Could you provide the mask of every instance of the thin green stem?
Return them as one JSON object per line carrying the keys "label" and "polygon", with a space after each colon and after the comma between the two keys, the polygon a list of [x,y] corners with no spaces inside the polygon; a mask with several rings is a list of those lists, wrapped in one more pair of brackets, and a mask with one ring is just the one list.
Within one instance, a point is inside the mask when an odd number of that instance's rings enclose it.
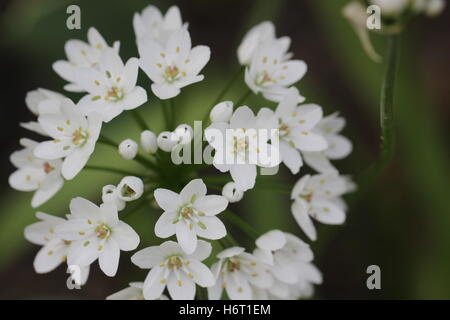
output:
{"label": "thin green stem", "polygon": [[171,98],[173,99],[170,99],[168,105],[169,103],[169,114],[170,118],[169,125],[169,130],[173,130],[174,129],[175,119],[175,112],[174,114],[175,106],[175,98]]}
{"label": "thin green stem", "polygon": [[129,216],[134,213],[137,212],[143,208],[144,208],[145,205],[148,205],[150,208],[150,203],[148,198],[144,198],[134,206],[121,214],[121,217]]}
{"label": "thin green stem", "polygon": [[249,88],[248,91],[236,102],[235,106],[238,107],[240,106],[245,102],[252,92]]}
{"label": "thin green stem", "polygon": [[249,224],[238,215],[231,211],[227,209],[225,213],[224,212],[223,217],[236,226],[243,232],[253,240],[256,240],[259,236],[260,234]]}
{"label": "thin green stem", "polygon": [[150,130],[148,126],[143,118],[136,109],[132,109],[134,110],[130,110],[132,115],[136,122],[142,130]]}
{"label": "thin green stem", "polygon": [[220,92],[212,104],[208,109],[203,119],[203,122],[206,123],[209,119],[209,115],[212,108],[222,100],[225,95],[233,85],[234,83],[240,76],[244,71],[245,70],[245,66],[241,66],[238,71],[233,76],[225,86]]}
{"label": "thin green stem", "polygon": [[140,176],[140,174],[126,170],[119,169],[93,165],[88,165],[83,168],[91,170],[103,171],[107,172],[114,173],[121,175]]}
{"label": "thin green stem", "polygon": [[165,123],[165,128],[166,130],[170,130],[170,116],[168,110],[169,112],[167,105],[167,101],[165,100],[161,100],[161,107]]}

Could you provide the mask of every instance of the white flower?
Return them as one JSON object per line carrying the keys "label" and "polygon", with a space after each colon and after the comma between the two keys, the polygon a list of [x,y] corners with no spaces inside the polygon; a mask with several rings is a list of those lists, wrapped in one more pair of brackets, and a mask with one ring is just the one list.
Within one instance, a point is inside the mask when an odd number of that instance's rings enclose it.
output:
{"label": "white flower", "polygon": [[424,12],[427,16],[431,17],[434,17],[442,13],[442,12],[445,8],[445,1],[443,0],[413,0],[413,8],[415,12],[420,13]]}
{"label": "white flower", "polygon": [[[59,60],[54,63],[53,66],[54,71],[61,77],[70,83],[63,88],[68,91],[78,92],[82,92],[84,91],[79,85],[75,83],[77,79],[77,74],[81,68],[97,68],[101,58],[102,52],[105,48],[109,48],[106,42],[95,28],[90,27],[87,34],[88,39],[88,43],[78,40],[70,40],[65,43],[65,51],[68,61]],[[113,48],[118,53],[120,42],[115,42]]]}
{"label": "white flower", "polygon": [[134,140],[130,139],[126,139],[119,144],[118,149],[119,153],[122,157],[122,158],[126,160],[130,160],[135,158],[138,152],[138,145]]}
{"label": "white flower", "polygon": [[337,169],[333,166],[329,160],[338,160],[347,157],[353,149],[351,141],[342,135],[339,134],[345,126],[345,119],[338,116],[338,113],[333,113],[322,119],[315,127],[313,131],[326,139],[328,146],[324,151],[318,152],[303,152],[304,159],[307,164],[315,170],[321,173],[337,173]]}
{"label": "white flower", "polygon": [[291,209],[295,219],[307,236],[312,240],[316,240],[316,230],[310,218],[311,217],[320,222],[326,224],[336,225],[344,223],[346,217],[342,199],[340,197],[349,191],[348,186],[348,178],[334,174],[318,174],[313,176],[307,175],[303,176],[295,185],[291,193],[291,199],[294,200]]}
{"label": "white flower", "polygon": [[204,241],[200,240],[196,249],[193,253],[187,254],[183,251],[179,244],[173,241],[167,241],[159,246],[152,246],[139,251],[133,255],[131,259],[134,264],[143,269],[151,269],[145,280],[143,288],[143,294],[146,300],[152,300],[160,297],[167,285],[171,298],[175,300],[193,300],[196,292],[196,284],[202,287],[209,287],[214,285],[215,281],[214,277],[210,270],[201,262],[209,256],[212,249],[210,244]]}
{"label": "white flower", "polygon": [[[47,273],[52,271],[57,268],[60,264],[66,262],[68,252],[72,246],[72,242],[60,238],[55,232],[55,228],[68,220],[41,212],[37,212],[36,217],[41,220],[26,227],[24,233],[25,238],[32,243],[43,246],[37,254],[34,260],[34,268],[37,273]],[[89,273],[89,266],[80,268],[81,274],[81,285],[83,285],[87,280]]]}
{"label": "white flower", "polygon": [[152,153],[150,154],[156,153],[157,149],[158,149],[157,140],[156,134],[149,130],[146,130],[141,133],[140,138],[140,142],[141,146],[147,154],[148,153]]}
{"label": "white flower", "polygon": [[370,0],[371,3],[380,7],[381,11],[381,15],[387,17],[397,16],[401,14],[410,4],[410,0]]}
{"label": "white flower", "polygon": [[269,110],[265,108],[261,109],[257,118],[248,106],[243,106],[236,109],[231,118],[230,123],[220,122],[215,122],[205,130],[205,136],[210,145],[215,149],[215,153],[213,161],[213,165],[222,172],[230,172],[232,178],[240,190],[246,191],[254,187],[257,174],[257,166],[264,167],[273,167],[279,164],[280,160],[278,148],[267,141],[271,138],[271,129],[275,129],[276,125],[275,118],[270,115],[266,116]]}
{"label": "white flower", "polygon": [[[108,296],[106,299],[109,300],[145,300],[144,296],[143,295],[143,289],[144,283],[142,282],[131,282],[128,287]],[[162,295],[160,297],[155,300],[168,300],[168,296]]]}
{"label": "white flower", "polygon": [[136,85],[139,67],[139,63],[137,58],[130,58],[125,65],[117,52],[112,49],[108,48],[103,50],[98,64],[98,68],[85,68],[77,70],[76,80],[78,85],[89,93],[82,98],[78,104],[79,108],[83,114],[88,115],[99,112],[104,122],[109,122],[125,110],[132,110],[144,104],[147,100],[147,92],[141,87]]}
{"label": "white flower", "polygon": [[114,203],[117,208],[118,212],[124,209],[126,205],[124,200],[120,199],[119,196],[118,188],[116,186],[112,185],[107,185],[103,187],[102,192],[102,199],[103,203],[110,202]]}
{"label": "white flower", "polygon": [[157,140],[157,146],[162,150],[166,152],[171,152],[178,143],[178,139],[175,133],[167,131],[163,131],[158,135]]}
{"label": "white flower", "polygon": [[[38,88],[38,89],[31,91],[27,93],[25,101],[28,108],[34,115],[39,116],[43,114],[58,114],[60,111],[60,106],[62,102],[66,97],[56,92],[46,89]],[[46,135],[37,121],[31,121],[26,123],[19,123],[24,128],[42,135]]]}
{"label": "white flower", "polygon": [[41,115],[38,120],[42,128],[53,140],[42,142],[35,148],[34,154],[39,158],[50,160],[65,158],[62,165],[62,174],[65,179],[72,179],[78,174],[88,161],[90,156],[94,152],[95,145],[100,133],[102,123],[98,116],[94,115],[87,117],[83,116],[71,100],[65,99],[61,105],[61,114],[57,115],[47,114]]}
{"label": "white flower", "polygon": [[140,178],[132,176],[128,176],[123,178],[117,187],[118,196],[120,200],[127,202],[136,200],[140,198],[143,194],[144,190],[144,183]]}
{"label": "white flower", "polygon": [[300,152],[313,151],[321,151],[326,149],[328,144],[324,137],[318,133],[314,133],[314,129],[322,118],[322,108],[314,104],[305,104],[297,106],[300,99],[296,90],[290,90],[281,101],[276,109],[275,114],[278,124],[279,133],[281,158],[284,164],[290,169],[293,174],[297,174],[303,164]]}
{"label": "white flower", "polygon": [[133,26],[137,41],[142,41],[142,39],[151,39],[160,43],[165,44],[171,33],[183,27],[182,26],[182,21],[180,11],[176,5],[169,8],[164,16],[162,14],[158,8],[152,5],[149,5],[143,10],[141,14],[135,13],[133,20]]}
{"label": "white flower", "polygon": [[245,72],[245,81],[248,86],[255,94],[262,93],[265,98],[271,101],[277,102],[281,101],[284,96],[287,92],[289,87],[301,79],[305,74],[307,70],[306,64],[300,60],[286,60],[286,49],[281,46],[275,41],[266,42],[260,47],[254,56],[250,65]]}
{"label": "white flower", "polygon": [[222,191],[222,195],[231,203],[239,202],[243,198],[244,194],[244,192],[238,189],[235,183],[233,182],[229,182],[223,187]]}
{"label": "white flower", "polygon": [[221,102],[214,106],[210,113],[210,119],[212,123],[215,122],[228,122],[230,119],[233,113],[233,102],[229,101],[223,101],[225,102]]}
{"label": "white flower", "polygon": [[140,241],[137,233],[127,224],[119,220],[116,206],[110,202],[105,203],[98,207],[93,203],[83,198],[73,198],[70,204],[71,219],[57,226],[55,230],[59,237],[74,242],[68,253],[68,265],[88,266],[98,259],[101,270],[108,276],[114,276],[118,268],[120,255],[120,251],[130,251],[136,249]]}
{"label": "white flower", "polygon": [[224,225],[216,215],[222,212],[226,209],[228,202],[225,197],[216,195],[206,195],[207,191],[206,186],[201,179],[195,179],[188,183],[179,194],[169,190],[159,188],[154,191],[154,196],[157,203],[165,211],[158,220],[155,226],[155,234],[161,238],[168,238],[176,233],[177,240],[181,247],[186,253],[190,254],[195,251],[198,242],[197,236],[208,239],[215,240],[225,237],[226,233],[226,229]]}
{"label": "white flower", "polygon": [[18,170],[11,174],[9,178],[9,183],[12,188],[21,191],[35,191],[32,201],[32,207],[37,207],[47,201],[61,189],[64,183],[61,172],[62,161],[58,159],[54,160],[45,160],[35,157],[34,151],[38,143],[29,139],[21,139],[20,142],[24,149],[12,153],[10,160],[12,163]]}
{"label": "white flower", "polygon": [[180,124],[174,131],[174,133],[178,141],[178,144],[183,144],[181,145],[187,144],[191,142],[193,137],[193,130],[191,126],[186,124]]}
{"label": "white flower", "polygon": [[175,97],[180,93],[180,89],[186,86],[203,80],[204,76],[199,74],[210,58],[210,49],[206,46],[197,46],[191,49],[191,41],[189,33],[185,28],[172,32],[165,45],[163,45],[153,40],[149,40],[140,42],[139,47],[140,58],[139,63],[142,69],[153,82],[151,89],[156,96],[161,99],[167,99]]}
{"label": "white flower", "polygon": [[247,32],[238,48],[237,52],[239,63],[242,65],[249,65],[259,49],[263,45],[268,42],[274,42],[274,44],[279,45],[281,50],[287,51],[289,47],[290,43],[290,37],[283,37],[279,39],[276,39],[275,34],[275,28],[272,22],[268,21],[265,21],[260,23],[252,28]]}
{"label": "white flower", "polygon": [[268,272],[266,266],[262,263],[253,255],[245,252],[245,249],[240,247],[232,247],[223,251],[217,255],[218,261],[212,265],[211,269],[216,278],[216,284],[212,287],[208,288],[208,295],[210,300],[219,300],[222,295],[223,289],[225,289],[230,299],[235,300],[251,300],[253,298],[252,286],[263,289],[271,287],[273,280],[272,276]]}

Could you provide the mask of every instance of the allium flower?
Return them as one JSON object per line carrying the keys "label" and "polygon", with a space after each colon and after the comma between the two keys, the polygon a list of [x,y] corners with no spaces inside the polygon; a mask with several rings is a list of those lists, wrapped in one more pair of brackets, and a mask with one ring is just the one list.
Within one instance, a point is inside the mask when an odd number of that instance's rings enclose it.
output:
{"label": "allium flower", "polygon": [[244,192],[238,189],[236,184],[233,182],[229,182],[223,187],[222,191],[222,195],[231,203],[239,202],[243,198],[244,194]]}
{"label": "allium flower", "polygon": [[95,147],[95,145],[100,133],[102,123],[98,116],[94,115],[87,117],[83,116],[71,100],[65,99],[61,105],[61,114],[55,115],[49,114],[41,115],[38,120],[42,128],[53,140],[42,142],[35,148],[34,153],[38,158],[50,160],[65,158],[62,165],[62,174],[65,179],[71,179],[75,177],[86,164]]}
{"label": "allium flower", "polygon": [[161,296],[166,286],[172,299],[177,300],[193,300],[196,290],[196,284],[202,287],[209,287],[215,284],[215,279],[209,268],[201,262],[210,255],[212,248],[210,244],[204,241],[200,240],[196,249],[193,253],[189,254],[185,253],[178,243],[171,241],[167,241],[159,246],[152,246],[141,250],[134,254],[131,259],[134,264],[143,269],[151,269],[145,280],[143,288],[143,294],[146,300],[153,300]]}
{"label": "allium flower", "polygon": [[133,20],[134,31],[138,42],[147,39],[151,39],[165,45],[171,33],[182,28],[182,19],[178,6],[173,6],[169,8],[164,16],[158,8],[152,5],[149,5],[143,10],[141,14],[135,13]]}
{"label": "allium flower", "polygon": [[[58,114],[60,111],[60,106],[62,102],[66,97],[56,92],[49,90],[40,88],[29,92],[28,91],[25,101],[28,108],[34,115],[39,116],[43,114]],[[46,135],[37,121],[32,121],[25,123],[19,124],[24,128],[42,135]]]}
{"label": "allium flower", "polygon": [[290,169],[293,174],[297,174],[302,166],[302,158],[299,151],[305,152],[310,151],[321,151],[327,149],[328,143],[320,133],[315,133],[314,129],[322,118],[322,108],[314,104],[306,104],[297,106],[300,98],[296,90],[290,90],[279,104],[275,112],[278,123],[280,144],[280,152],[283,163]]}
{"label": "allium flower", "polygon": [[20,142],[24,149],[14,152],[9,159],[18,170],[11,174],[9,178],[9,183],[14,189],[22,191],[35,191],[32,201],[32,207],[37,207],[44,203],[57,193],[62,188],[64,181],[61,175],[61,171],[62,161],[58,159],[54,160],[45,160],[35,157],[34,152],[39,143],[32,140],[23,138]]}
{"label": "allium flower", "polygon": [[119,153],[123,159],[128,160],[134,159],[138,153],[138,145],[134,140],[130,139],[126,139],[120,143],[118,149]]}
{"label": "allium flower", "polygon": [[216,284],[208,289],[208,295],[210,300],[218,300],[221,298],[224,288],[231,300],[251,300],[253,297],[252,286],[262,289],[271,287],[273,280],[272,276],[268,272],[267,267],[251,254],[244,252],[246,250],[241,247],[232,247],[220,252],[216,257],[220,260],[213,264],[211,269],[216,278]]}
{"label": "allium flower", "polygon": [[271,116],[266,117],[268,109],[262,109],[256,117],[248,106],[243,106],[236,109],[231,118],[229,123],[221,122],[215,122],[205,130],[205,136],[209,143],[215,150],[213,165],[222,172],[230,172],[232,178],[240,191],[246,191],[254,187],[257,174],[257,166],[264,167],[273,167],[279,164],[280,160],[278,147],[268,143],[268,141],[271,137],[270,129],[274,129],[276,126],[275,118]]}
{"label": "allium flower", "polygon": [[[276,39],[275,34],[275,28],[272,22],[268,21],[265,21],[260,23],[252,28],[247,32],[238,48],[237,52],[239,63],[242,65],[249,65],[252,61],[257,52],[264,44],[269,42],[275,45],[280,47],[280,50],[287,51],[290,45],[290,37],[283,37],[279,39]],[[285,57],[286,58],[290,57],[288,53]]]}
{"label": "allium flower", "polygon": [[100,114],[103,122],[109,122],[125,110],[131,110],[137,108],[147,101],[147,92],[141,87],[136,85],[139,67],[139,63],[137,58],[130,58],[125,65],[117,52],[112,49],[108,48],[103,50],[97,68],[85,68],[77,70],[76,79],[76,83],[89,94],[85,96],[78,102],[78,107],[84,115],[90,115],[94,113]]}
{"label": "allium flower", "polygon": [[245,81],[248,86],[255,94],[262,93],[265,98],[271,101],[280,102],[286,94],[289,87],[301,79],[305,74],[307,70],[306,64],[302,61],[298,60],[286,60],[286,48],[277,44],[275,40],[270,42],[266,42],[258,49],[251,62],[250,66],[246,68],[245,75]]}
{"label": "allium flower", "polygon": [[233,102],[229,101],[223,101],[214,106],[210,113],[210,118],[211,122],[229,122],[230,119],[233,113]]}
{"label": "allium flower", "polygon": [[[34,268],[37,273],[47,273],[52,271],[58,267],[61,264],[66,262],[68,252],[73,244],[69,241],[63,239],[58,236],[55,231],[55,228],[68,220],[41,212],[37,212],[36,217],[41,220],[26,227],[24,233],[25,238],[32,243],[43,246],[37,254],[34,261]],[[89,273],[89,266],[81,268],[81,285],[83,285],[87,280]]]}
{"label": "allium flower", "polygon": [[199,74],[210,58],[210,49],[206,46],[196,46],[191,49],[191,41],[189,33],[185,28],[171,32],[166,44],[161,44],[154,40],[147,40],[139,43],[139,49],[140,57],[139,64],[142,69],[153,82],[151,88],[154,94],[159,98],[164,100],[175,97],[180,93],[180,89],[186,86],[203,80],[204,76]]}
{"label": "allium flower", "polygon": [[108,202],[103,204],[99,207],[85,199],[79,197],[71,200],[70,207],[71,216],[70,220],[56,226],[55,230],[58,236],[65,240],[74,241],[73,245],[70,249],[68,255],[68,265],[88,266],[98,259],[101,270],[108,276],[114,276],[118,268],[120,255],[120,251],[130,251],[136,249],[140,241],[137,233],[127,224],[119,220],[116,206],[112,203]]}
{"label": "allium flower", "polygon": [[[144,296],[143,295],[143,289],[144,283],[142,282],[131,282],[128,287],[117,292],[111,295],[106,298],[108,300],[145,300]],[[168,296],[162,295],[158,298],[154,300],[168,300]]]}
{"label": "allium flower", "polygon": [[[68,61],[59,60],[54,63],[53,66],[54,71],[62,78],[69,82],[71,82],[63,88],[68,91],[81,92],[85,91],[76,82],[78,76],[78,72],[84,68],[97,68],[104,49],[109,47],[105,40],[95,28],[90,27],[87,34],[88,39],[88,43],[78,40],[70,40],[65,43],[65,51]],[[114,50],[118,53],[120,44],[119,42],[115,42],[113,46]]]}
{"label": "allium flower", "polygon": [[159,188],[154,191],[154,196],[157,203],[164,211],[158,220],[155,226],[155,234],[161,238],[167,238],[175,234],[178,242],[181,247],[186,253],[190,254],[196,250],[198,241],[197,236],[208,239],[215,240],[222,238],[226,235],[226,229],[224,225],[216,215],[225,210],[228,204],[228,202],[225,197],[216,195],[206,195],[207,191],[206,186],[201,179],[195,179],[188,183],[179,194],[169,190]]}
{"label": "allium flower", "polygon": [[303,176],[295,185],[291,193],[291,197],[294,201],[291,207],[292,212],[296,221],[308,237],[312,240],[316,240],[317,237],[315,228],[310,217],[322,223],[336,225],[344,223],[346,217],[345,213],[345,209],[342,204],[341,196],[349,191],[348,178],[334,174],[318,174],[313,176],[307,175]]}
{"label": "allium flower", "polygon": [[302,152],[305,162],[311,167],[321,173],[337,173],[337,169],[331,164],[330,160],[338,160],[347,157],[351,152],[353,147],[351,141],[339,133],[341,132],[345,125],[345,119],[338,116],[338,113],[333,113],[322,119],[315,127],[313,131],[326,139],[328,146],[324,151],[318,152]]}
{"label": "allium flower", "polygon": [[148,153],[153,154],[154,152],[155,154],[158,149],[157,140],[155,133],[149,130],[146,130],[141,133],[140,138],[140,142],[141,146],[147,154]]}

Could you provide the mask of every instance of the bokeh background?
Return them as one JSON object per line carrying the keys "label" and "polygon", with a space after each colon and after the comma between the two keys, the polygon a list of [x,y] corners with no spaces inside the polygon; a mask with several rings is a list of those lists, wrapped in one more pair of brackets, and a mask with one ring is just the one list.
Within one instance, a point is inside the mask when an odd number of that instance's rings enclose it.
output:
{"label": "bokeh background", "polygon": [[[33,271],[32,262],[39,247],[24,241],[23,228],[36,220],[30,204],[31,194],[12,191],[6,181],[14,169],[9,160],[9,154],[19,148],[19,138],[31,135],[19,126],[19,122],[31,120],[32,116],[25,106],[24,99],[27,91],[40,87],[63,92],[64,81],[51,70],[51,63],[66,56],[63,49],[65,41],[74,38],[85,40],[87,29],[94,25],[110,44],[117,39],[121,41],[121,56],[125,59],[137,55],[132,24],[133,13],[152,3],[164,11],[173,3],[180,7],[184,21],[188,21],[193,43],[210,45],[213,56],[204,71],[206,78],[203,82],[185,88],[177,99],[176,116],[179,123],[201,119],[219,91],[238,69],[235,51],[242,37],[251,26],[264,20],[273,20],[277,27],[277,35],[291,36],[294,55],[308,63],[308,73],[298,86],[307,100],[322,105],[327,113],[338,111],[349,121],[344,133],[354,142],[354,152],[346,159],[335,163],[342,172],[358,178],[377,157],[379,140],[378,103],[383,67],[368,60],[348,22],[340,14],[346,0],[259,0],[200,0],[178,1],[107,0],[86,1],[42,0],[1,0],[0,5],[0,131],[0,173],[2,181],[0,193],[0,299],[100,299],[126,286],[127,282],[143,279],[145,271],[137,270],[129,261],[130,253],[122,253],[118,276],[111,279],[102,274],[95,264],[87,285],[81,290],[67,291],[65,267],[61,267],[49,274],[39,275]],[[395,156],[391,165],[367,192],[354,198],[344,226],[319,226],[319,240],[311,245],[316,255],[315,261],[324,274],[324,284],[318,287],[314,298],[327,299],[450,299],[450,177],[449,146],[450,94],[449,85],[450,63],[450,15],[448,9],[436,19],[419,18],[414,20],[402,35],[395,104],[395,118],[398,137]],[[289,195],[267,190],[252,190],[235,210],[260,231],[278,228],[303,236],[291,216]],[[60,215],[67,214],[69,200],[77,195],[99,202],[102,185],[119,182],[120,176],[84,170],[75,180],[66,183],[62,191],[39,210]],[[154,243],[153,226],[159,213],[148,209],[129,217],[127,222],[135,227],[143,239],[141,246]],[[125,114],[104,127],[105,133],[119,141],[126,138],[138,138],[139,131],[130,115]],[[160,108],[149,88],[150,80],[141,72],[139,82],[149,91],[149,102],[139,109],[153,128],[163,128]],[[99,145],[90,163],[133,167],[112,150]],[[382,289],[370,291],[366,288],[366,267],[372,264],[381,266]],[[66,7],[77,3],[81,8],[82,30],[66,29]],[[246,89],[242,79],[225,97],[236,100]],[[253,95],[247,102],[254,107],[275,106]],[[380,36],[372,36],[377,52],[384,53],[384,39]],[[280,178],[293,185],[297,178],[282,171]],[[235,237],[250,248],[253,244],[236,232]],[[77,101],[81,95],[66,94]]]}

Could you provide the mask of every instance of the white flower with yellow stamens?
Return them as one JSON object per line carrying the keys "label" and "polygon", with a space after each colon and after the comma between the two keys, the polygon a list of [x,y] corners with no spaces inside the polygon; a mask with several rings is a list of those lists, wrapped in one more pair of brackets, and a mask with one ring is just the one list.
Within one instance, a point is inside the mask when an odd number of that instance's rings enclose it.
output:
{"label": "white flower with yellow stamens", "polygon": [[[43,246],[36,256],[33,265],[36,272],[41,274],[50,272],[57,268],[59,265],[66,262],[68,252],[73,244],[72,241],[62,239],[56,234],[55,230],[57,226],[67,221],[67,220],[41,212],[37,212],[36,217],[41,220],[26,227],[24,231],[25,238],[32,243]],[[83,285],[87,280],[89,273],[89,266],[85,267],[81,267],[80,270],[81,274],[80,285]]]}
{"label": "white flower with yellow stamens", "polygon": [[26,138],[19,140],[24,149],[12,153],[10,160],[12,163],[18,170],[11,174],[9,178],[9,184],[15,189],[21,191],[36,191],[32,199],[32,207],[37,207],[44,203],[57,193],[62,187],[64,183],[64,180],[61,175],[61,171],[62,161],[58,159],[54,160],[45,160],[38,158],[34,155],[34,151],[38,144],[38,143],[32,140]]}
{"label": "white flower with yellow stamens", "polygon": [[161,44],[154,40],[149,39],[139,42],[139,51],[140,57],[139,64],[142,69],[153,82],[151,89],[156,96],[161,99],[169,99],[175,97],[180,93],[180,89],[186,86],[203,80],[204,76],[199,74],[210,58],[210,51],[209,47],[200,45],[192,48],[190,35],[186,28],[182,28],[173,32],[169,37],[166,44]]}
{"label": "white flower with yellow stamens", "polygon": [[77,84],[89,93],[82,98],[78,104],[79,108],[84,115],[90,115],[96,113],[100,114],[103,122],[109,122],[124,111],[134,109],[144,104],[147,100],[147,92],[141,87],[136,85],[139,67],[138,58],[131,58],[124,64],[118,53],[112,49],[108,48],[103,50],[97,69],[90,68],[86,68],[78,70],[76,77]]}
{"label": "white flower with yellow stamens", "polygon": [[73,198],[70,204],[70,209],[71,215],[69,220],[56,226],[55,231],[60,238],[74,242],[69,251],[67,257],[69,265],[88,266],[98,259],[101,270],[108,276],[114,276],[118,268],[120,255],[120,251],[130,251],[136,249],[140,241],[138,234],[127,224],[120,220],[119,221],[117,208],[115,204],[111,202],[104,203],[99,207],[93,203],[83,198]]}
{"label": "white flower with yellow stamens", "polygon": [[[108,296],[106,299],[109,300],[145,300],[144,296],[143,295],[143,289],[144,283],[142,282],[131,282],[128,287]],[[167,296],[163,295],[162,295],[158,298],[154,300],[169,300]]]}
{"label": "white flower with yellow stamens", "polygon": [[301,228],[311,240],[316,240],[316,230],[312,221],[311,217],[320,222],[326,224],[336,225],[344,223],[346,216],[345,212],[346,208],[341,196],[351,190],[351,185],[348,178],[335,174],[318,174],[313,176],[307,175],[303,176],[296,184],[292,190],[290,198],[294,201],[291,207],[292,214]]}
{"label": "white flower with yellow stamens", "polygon": [[134,254],[131,259],[134,264],[143,269],[151,269],[145,280],[143,287],[143,296],[148,300],[153,300],[161,296],[166,286],[172,299],[177,300],[190,300],[194,299],[196,290],[196,284],[202,287],[209,287],[214,285],[215,279],[208,267],[201,262],[210,255],[212,248],[210,244],[204,241],[200,240],[195,251],[190,254],[186,254],[179,244],[173,241],[167,241],[159,246],[154,246],[143,249]]}
{"label": "white flower with yellow stamens", "polygon": [[250,300],[254,298],[252,291],[252,285],[260,289],[265,289],[271,287],[273,279],[264,263],[260,262],[254,255],[244,252],[246,249],[239,247],[232,247],[220,252],[216,257],[220,260],[213,264],[211,269],[216,278],[216,284],[212,287],[208,288],[208,295],[210,300],[217,300],[221,299],[224,288],[229,298],[233,300]]}
{"label": "white flower with yellow stamens", "polygon": [[[68,91],[78,92],[82,92],[85,90],[77,84],[77,75],[81,68],[97,68],[102,55],[102,51],[106,48],[110,48],[104,39],[95,28],[90,27],[87,34],[88,43],[78,40],[70,40],[65,43],[65,51],[68,61],[61,60],[54,62],[53,67],[54,71],[61,77],[70,83],[63,88]],[[120,44],[117,40],[113,46],[114,51],[118,52]]]}
{"label": "white flower with yellow stamens", "polygon": [[224,225],[216,215],[222,212],[226,209],[228,202],[225,197],[217,195],[206,195],[207,191],[206,186],[201,179],[195,179],[190,182],[183,188],[179,194],[167,189],[156,189],[154,192],[155,199],[158,204],[164,211],[158,220],[155,226],[155,234],[161,238],[168,238],[176,233],[177,240],[181,247],[186,253],[190,254],[196,250],[198,242],[197,236],[208,239],[215,240],[225,237],[226,233],[226,229]]}
{"label": "white flower with yellow stamens", "polygon": [[42,128],[53,140],[42,142],[35,147],[34,154],[35,156],[42,159],[52,160],[64,158],[61,171],[64,178],[69,180],[75,177],[86,164],[94,150],[96,142],[99,136],[102,124],[101,120],[97,114],[86,117],[81,114],[79,110],[70,99],[65,99],[61,105],[61,113],[57,115],[47,114],[40,116],[38,120]]}

